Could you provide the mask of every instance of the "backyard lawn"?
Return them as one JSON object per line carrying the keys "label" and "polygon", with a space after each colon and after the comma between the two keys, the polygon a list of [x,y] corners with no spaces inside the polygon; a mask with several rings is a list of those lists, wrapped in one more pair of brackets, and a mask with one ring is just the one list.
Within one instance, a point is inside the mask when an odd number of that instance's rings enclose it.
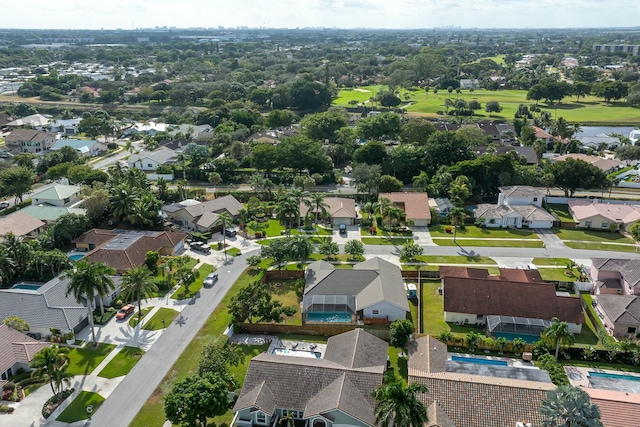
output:
{"label": "backyard lawn", "polygon": [[421,332],[433,336],[438,336],[439,334],[450,330],[449,326],[444,319],[444,305],[443,296],[438,294],[437,288],[442,284],[439,280],[423,280],[421,288],[421,309],[422,313],[421,321],[422,325]]}
{"label": "backyard lawn", "polygon": [[68,372],[73,375],[88,375],[99,365],[116,346],[112,344],[99,343],[95,349],[91,342],[87,342],[84,348],[73,348],[69,353],[69,363]]}
{"label": "backyard lawn", "polygon": [[561,240],[565,241],[569,240],[574,241],[583,241],[605,243],[627,243],[633,245],[634,241],[618,232],[584,230],[568,229],[558,229],[554,232]]}
{"label": "backyard lawn", "polygon": [[194,283],[189,286],[189,292],[186,292],[185,287],[181,285],[171,296],[171,299],[185,299],[190,298],[196,294],[202,287],[204,280],[208,274],[216,270],[215,268],[208,264],[202,264],[198,269],[198,277]]}
{"label": "backyard lawn", "polygon": [[[147,330],[158,330],[163,329],[166,325],[170,325],[173,320],[177,317],[179,313],[177,311],[170,308],[160,307],[158,311],[142,326],[142,329]],[[164,319],[165,323],[162,322]]]}
{"label": "backyard lawn", "polygon": [[114,378],[128,374],[129,372],[138,362],[145,352],[137,347],[124,346],[115,356],[102,370],[98,375],[98,376],[106,378]]}
{"label": "backyard lawn", "polygon": [[[465,229],[457,229],[457,237],[472,238],[478,238],[521,239],[539,239],[535,232],[527,230],[517,229],[496,229],[482,228],[474,226],[465,226]],[[430,227],[429,232],[433,238],[454,238],[453,231],[447,233],[445,228],[452,226],[439,225],[438,226]]]}
{"label": "backyard lawn", "polygon": [[284,323],[292,325],[302,325],[302,316],[300,310],[300,300],[297,295],[295,289],[295,280],[279,280],[275,279],[265,282],[264,286],[272,296],[273,300],[280,301],[284,307],[292,307],[296,309],[296,313],[290,317],[284,317]]}
{"label": "backyard lawn", "polygon": [[97,393],[85,391],[81,391],[78,395],[60,415],[55,419],[58,421],[68,423],[73,423],[79,421],[84,420],[89,418],[89,413],[87,412],[87,408],[90,404],[93,408],[92,412],[95,413],[95,412],[105,400],[104,398]]}
{"label": "backyard lawn", "polygon": [[571,269],[571,275],[566,274],[567,269],[563,267],[561,268],[539,268],[538,271],[544,281],[563,282],[573,282],[577,280],[580,276],[580,271],[576,268]]}
{"label": "backyard lawn", "polygon": [[451,239],[434,238],[433,242],[439,246],[449,246],[472,247],[510,247],[533,248],[544,248],[544,243],[540,240],[532,240],[534,239],[520,240],[509,239],[497,240],[471,239],[458,239],[456,243]]}
{"label": "backyard lawn", "polygon": [[568,205],[564,204],[545,204],[545,207],[549,213],[558,217],[561,222],[568,222],[573,223],[575,222],[572,216],[568,210]]}

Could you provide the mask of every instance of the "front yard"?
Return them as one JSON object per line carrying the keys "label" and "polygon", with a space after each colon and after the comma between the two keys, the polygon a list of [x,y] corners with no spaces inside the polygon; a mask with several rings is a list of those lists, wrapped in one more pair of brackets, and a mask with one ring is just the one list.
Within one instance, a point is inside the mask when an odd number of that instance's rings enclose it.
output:
{"label": "front yard", "polygon": [[102,396],[97,393],[86,391],[82,391],[56,419],[58,421],[68,423],[72,423],[90,418],[90,415],[87,411],[87,406],[92,406],[92,412],[95,412],[105,400]]}
{"label": "front yard", "polygon": [[453,239],[433,238],[433,242],[439,246],[483,247],[510,247],[533,248],[544,248],[544,243],[540,240],[527,239],[525,240],[505,239],[493,240],[471,239],[462,239],[458,238],[457,242],[454,242]]}
{"label": "front yard", "polygon": [[84,348],[74,348],[68,353],[69,361],[68,372],[73,375],[88,375],[114,350],[116,346],[112,344],[99,343],[95,349],[91,342],[87,342]]}
{"label": "front yard", "polygon": [[114,378],[126,375],[138,362],[144,354],[144,351],[136,347],[125,346],[115,356],[100,372],[98,376],[105,378]]}
{"label": "front yard", "polygon": [[[465,226],[465,229],[457,229],[457,237],[474,238],[522,239],[538,239],[536,233],[532,231],[524,229],[500,229],[482,228],[474,226]],[[432,238],[453,238],[453,231],[449,232],[446,231],[447,228],[452,228],[452,226],[443,225],[439,225],[428,228]]]}
{"label": "front yard", "polygon": [[605,243],[624,243],[633,245],[634,241],[618,232],[600,231],[569,229],[556,229],[555,233],[562,241],[583,241]]}
{"label": "front yard", "polygon": [[202,288],[203,282],[207,275],[215,270],[215,268],[208,264],[202,264],[198,269],[198,277],[194,283],[189,286],[189,292],[187,292],[186,288],[182,285],[171,295],[171,299],[178,299],[176,300],[191,298]]}

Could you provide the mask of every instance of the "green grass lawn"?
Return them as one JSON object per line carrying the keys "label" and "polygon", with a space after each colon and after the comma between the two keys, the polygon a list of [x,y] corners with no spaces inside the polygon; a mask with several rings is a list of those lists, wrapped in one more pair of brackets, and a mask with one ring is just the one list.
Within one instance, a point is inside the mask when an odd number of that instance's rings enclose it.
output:
{"label": "green grass lawn", "polygon": [[[313,244],[320,244],[327,240],[332,238],[329,236],[324,236],[314,235],[313,237],[309,237],[310,242]],[[255,242],[261,245],[268,245],[270,241],[275,239],[260,239],[262,240],[258,240]],[[283,237],[281,238],[285,238],[287,237]]]}
{"label": "green grass lawn", "polygon": [[300,310],[300,300],[297,295],[295,289],[295,280],[279,280],[276,279],[265,282],[264,286],[272,296],[273,300],[280,301],[284,307],[293,307],[298,311],[292,316],[283,318],[285,324],[298,325],[302,325],[302,316]]}
{"label": "green grass lawn", "polygon": [[238,248],[232,247],[230,248],[225,250],[226,255],[235,256],[241,255],[241,250]]}
{"label": "green grass lawn", "polygon": [[437,336],[441,333],[451,329],[444,319],[444,305],[443,296],[438,294],[437,290],[441,283],[439,280],[434,280],[424,281],[423,279],[421,288],[422,318],[421,317],[422,327],[422,333]]}
{"label": "green grass lawn", "polygon": [[84,348],[73,348],[69,353],[69,363],[68,372],[73,375],[88,375],[99,365],[116,346],[112,344],[99,343],[95,349],[89,341]]}
{"label": "green grass lawn", "polygon": [[[162,257],[161,260],[162,264],[159,264],[158,269],[158,273],[153,279],[156,283],[161,282],[166,282],[166,272],[164,269],[166,261],[172,258],[178,258],[176,257]],[[165,286],[164,288],[152,293],[149,297],[152,298],[165,296],[171,289]],[[198,262],[198,259],[192,258],[187,255],[184,255],[185,258],[189,258],[185,265],[187,269],[193,269]],[[174,268],[174,272],[178,269]]]}
{"label": "green grass lawn", "polygon": [[[436,115],[438,111],[444,111],[445,99],[449,98],[454,100],[458,97],[468,102],[473,99],[479,101],[483,107],[476,112],[473,118],[482,119],[490,118],[511,120],[520,104],[531,105],[536,103],[526,100],[527,90],[501,90],[497,91],[477,90],[473,92],[464,89],[460,95],[455,93],[449,94],[442,89],[437,93],[420,91],[407,91],[411,98],[412,105],[407,108],[407,112],[430,117],[444,117]],[[636,125],[640,111],[622,102],[611,105],[606,105],[603,100],[588,95],[577,103],[573,97],[565,98],[561,104],[549,105],[542,103],[537,104],[541,109],[551,113],[553,117],[563,117],[570,122],[577,122],[583,124],[608,123]],[[383,86],[362,86],[361,90],[367,90],[371,92],[361,92],[354,90],[341,90],[338,97],[333,101],[333,105],[350,106],[349,101],[354,100],[362,103],[375,95]],[[502,112],[490,115],[483,110],[488,101],[498,101],[503,108]]]}
{"label": "green grass lawn", "polygon": [[569,229],[556,229],[555,234],[562,240],[584,241],[593,242],[608,243],[612,242],[617,243],[623,243],[634,244],[633,240],[626,237],[618,232],[600,231]]}
{"label": "green grass lawn", "polygon": [[[158,330],[163,329],[166,325],[170,325],[173,320],[177,317],[179,313],[171,308],[161,307],[156,312],[142,327],[142,329],[147,330]],[[166,323],[162,324],[163,319]]]}
{"label": "green grass lawn", "polygon": [[198,277],[194,283],[189,286],[189,292],[186,292],[185,286],[181,286],[171,295],[171,299],[185,299],[193,297],[202,287],[204,280],[208,274],[215,271],[215,268],[208,264],[202,264],[198,269]]}
{"label": "green grass lawn", "polygon": [[131,316],[128,322],[130,327],[134,328],[138,325],[139,321],[143,319],[153,308],[154,307],[147,307],[142,309],[142,316],[140,317],[138,316],[138,312],[137,307],[135,312]]}
{"label": "green grass lawn", "polygon": [[105,400],[105,399],[97,393],[85,391],[81,391],[78,395],[71,403],[55,420],[58,421],[68,423],[84,420],[89,418],[89,414],[87,412],[87,406],[92,405],[94,414],[96,411]]}
{"label": "green grass lawn", "polygon": [[578,280],[580,274],[579,270],[575,268],[571,270],[572,275],[567,275],[567,268],[539,268],[538,270],[541,275],[542,279],[546,281],[571,282]]}
{"label": "green grass lawn", "polygon": [[461,256],[433,255],[421,255],[416,257],[417,262],[421,262],[435,264],[497,264],[492,258],[483,256],[467,256],[469,257]]}
{"label": "green grass lawn", "polygon": [[532,263],[538,266],[565,266],[572,261],[568,258],[555,258],[551,257],[547,258],[543,257],[537,257],[532,260]]}
{"label": "green grass lawn", "polygon": [[601,243],[577,242],[565,242],[565,245],[573,249],[597,250],[602,251],[632,252],[636,252],[636,245],[616,245]]}
{"label": "green grass lawn", "polygon": [[473,247],[510,247],[533,248],[543,248],[544,246],[543,242],[539,240],[511,240],[507,239],[503,240],[481,240],[476,239],[462,240],[458,240],[457,243],[451,239],[433,238],[434,243],[440,246],[450,246]]}
{"label": "green grass lawn", "polygon": [[[174,383],[197,371],[198,362],[204,345],[220,336],[224,331],[232,318],[227,311],[227,307],[231,298],[236,295],[239,289],[256,280],[260,279],[261,275],[260,270],[249,268],[242,274],[225,296],[219,305],[213,312],[195,337],[168,372],[157,389],[152,394],[130,425],[135,426],[161,426],[165,421],[163,401],[163,397],[171,388]],[[225,415],[215,422],[218,426],[223,422],[230,426],[233,416],[232,412],[228,411]],[[239,382],[239,387],[241,384],[242,378]]]}
{"label": "green grass lawn", "polygon": [[558,217],[559,220],[563,222],[571,222],[571,223],[575,222],[568,210],[568,205],[564,204],[546,204],[545,206],[548,212]]}
{"label": "green grass lawn", "polygon": [[363,244],[368,245],[391,245],[400,246],[408,242],[413,242],[413,238],[389,237],[378,238],[376,237],[362,237],[361,240]]}
{"label": "green grass lawn", "polygon": [[136,347],[124,346],[117,354],[102,370],[98,375],[99,376],[105,378],[114,378],[126,375],[138,362],[144,354],[144,351]]}
{"label": "green grass lawn", "polygon": [[[523,239],[538,239],[538,238],[535,232],[527,230],[511,229],[496,229],[482,228],[474,226],[466,226],[465,229],[458,229],[457,233],[457,237],[472,238],[493,238],[508,239],[512,238]],[[438,226],[430,227],[429,232],[433,238],[453,238],[453,230],[450,234],[445,231],[445,228],[452,226],[439,225]]]}
{"label": "green grass lawn", "polygon": [[400,350],[396,347],[388,346],[389,366],[389,370],[393,371],[398,377],[402,378],[405,383],[408,381],[408,359],[405,357],[399,357]]}

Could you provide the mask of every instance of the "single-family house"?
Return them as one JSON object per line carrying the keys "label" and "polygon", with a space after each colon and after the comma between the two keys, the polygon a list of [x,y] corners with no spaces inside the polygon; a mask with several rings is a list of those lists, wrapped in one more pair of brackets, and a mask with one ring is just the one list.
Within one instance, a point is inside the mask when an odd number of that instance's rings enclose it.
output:
{"label": "single-family house", "polygon": [[621,162],[613,159],[578,153],[570,153],[560,156],[556,157],[552,159],[553,163],[560,161],[564,161],[568,159],[581,160],[590,164],[596,167],[601,170],[606,174],[613,172],[623,167],[625,165]]}
{"label": "single-family house", "polygon": [[532,126],[532,127],[534,131],[535,138],[538,139],[542,140],[546,143],[549,143],[555,140],[555,137],[541,128],[536,126]]}
{"label": "single-family house", "polygon": [[5,137],[5,144],[10,153],[15,154],[22,153],[41,154],[49,150],[55,142],[56,138],[55,134],[34,129],[15,129],[10,134]]}
{"label": "single-family house", "polygon": [[20,128],[26,126],[37,129],[41,130],[48,125],[51,121],[49,118],[40,114],[34,114],[13,120],[5,125],[14,128]]}
{"label": "single-family house", "polygon": [[412,222],[414,226],[427,227],[431,222],[431,213],[429,203],[429,199],[427,193],[421,192],[395,192],[393,193],[380,193],[378,201],[384,198],[391,200],[390,201],[395,205],[404,211],[406,216],[406,220]]}
{"label": "single-family house", "polygon": [[235,425],[241,427],[275,426],[284,417],[291,413],[296,424],[312,427],[373,427],[379,425],[375,422],[374,411],[375,404],[372,394],[375,388],[381,385],[387,362],[388,346],[386,342],[360,329],[355,330],[328,338],[324,357],[318,358],[262,353],[251,360],[243,384],[242,390],[233,408]]}
{"label": "single-family house", "polygon": [[187,124],[175,125],[169,124],[167,126],[169,135],[174,136],[181,134],[187,138],[199,141],[204,141],[209,140],[213,137],[214,133],[213,129],[210,125],[206,124],[202,125],[191,125]]}
{"label": "single-family house", "polygon": [[52,187],[39,191],[34,192],[31,198],[33,206],[35,205],[65,206],[80,201],[78,196],[83,187],[75,185],[57,184]]}
{"label": "single-family house", "polygon": [[81,118],[75,118],[71,119],[61,119],[49,122],[48,127],[50,131],[59,133],[67,136],[71,136],[76,135],[80,133],[78,128]]}
{"label": "single-family house", "polygon": [[18,373],[19,370],[26,371],[30,370],[29,363],[33,360],[33,356],[42,349],[47,347],[51,344],[44,342],[40,342],[19,331],[13,329],[3,324],[0,324],[0,386],[4,384],[10,377]]}
{"label": "single-family house", "polygon": [[177,154],[172,149],[161,147],[156,150],[151,152],[147,151],[142,151],[139,153],[131,155],[127,160],[127,164],[129,168],[136,168],[146,172],[154,172],[158,166],[168,164],[172,162],[177,158]]}
{"label": "single-family house", "polygon": [[408,303],[400,268],[389,262],[376,257],[354,265],[353,269],[337,269],[331,264],[324,261],[313,262],[305,270],[305,286],[303,298],[303,319],[304,323],[335,321],[336,315],[341,323],[353,323],[360,321],[367,323],[386,323],[398,319],[405,319],[409,309]]}
{"label": "single-family house", "polygon": [[520,228],[524,227],[533,228],[551,228],[556,219],[542,207],[542,202],[544,195],[542,191],[534,187],[526,186],[499,187],[500,192],[497,204],[480,204],[473,213],[476,220],[482,220],[485,227],[492,228],[506,228],[511,227]]}
{"label": "single-family house", "polygon": [[640,295],[640,260],[630,259],[604,258],[592,258],[589,275],[594,286],[594,294]]}
{"label": "single-family house", "polygon": [[590,387],[586,387],[582,389],[591,397],[591,403],[597,405],[600,411],[600,420],[605,427],[626,427],[631,426],[637,423],[638,415],[640,412],[640,394],[627,391],[609,390]]}
{"label": "single-family house", "polygon": [[640,129],[634,129],[633,131],[632,129],[629,135],[629,138],[632,144],[637,144],[640,139]]}
{"label": "single-family house", "polygon": [[228,195],[204,202],[200,202],[190,199],[185,200],[181,202],[163,206],[162,209],[163,214],[168,220],[194,231],[205,232],[210,231],[216,228],[215,224],[220,213],[227,212],[235,219],[243,206],[233,195]]}
{"label": "single-family house", "polygon": [[46,224],[42,221],[20,211],[16,212],[6,216],[0,217],[0,236],[11,233],[18,237],[28,238],[35,238],[43,231]]}
{"label": "single-family house", "polygon": [[581,228],[601,230],[628,230],[631,225],[640,219],[640,206],[628,204],[616,204],[596,202],[589,200],[570,200],[568,203],[568,209],[573,218],[576,223],[576,228]]}
{"label": "single-family house", "polygon": [[469,89],[480,89],[480,85],[478,79],[460,79],[460,89],[466,90]]}
{"label": "single-family house", "polygon": [[31,205],[19,210],[23,213],[42,221],[47,225],[52,225],[60,216],[67,214],[86,215],[86,210],[81,208],[74,208],[54,206],[44,205]]}
{"label": "single-family house", "polygon": [[634,338],[640,333],[640,297],[636,295],[619,295],[601,294],[594,297],[597,302],[595,306],[596,311],[601,318],[606,328],[614,337],[621,338],[627,337]]}
{"label": "single-family house", "polygon": [[477,325],[487,325],[490,333],[496,336],[503,332],[515,332],[536,337],[544,331],[554,317],[567,322],[572,333],[580,333],[584,319],[580,298],[556,295],[555,283],[544,283],[537,270],[505,269],[501,267],[499,276],[490,276],[487,269],[470,269],[462,267],[441,267],[440,274],[442,281],[444,300],[444,317],[447,322]]}
{"label": "single-family house", "polygon": [[76,250],[88,252],[84,259],[90,262],[103,262],[115,269],[119,275],[126,271],[144,264],[146,253],[153,250],[163,256],[172,256],[179,252],[183,249],[187,233],[179,232],[153,231],[123,230],[116,229],[110,230],[92,229],[72,241],[76,246]]}
{"label": "single-family house", "polygon": [[454,206],[448,198],[438,198],[434,199],[429,199],[429,204],[431,208],[438,212],[440,217],[444,218],[450,213]]}
{"label": "single-family house", "polygon": [[[326,206],[324,208],[324,213],[326,213],[332,226],[337,226],[341,224],[352,225],[357,224],[358,216],[355,206],[355,200],[348,198],[330,197],[326,197],[322,200]],[[300,215],[304,217],[309,214],[315,216],[317,213],[321,218],[323,214],[322,210],[318,211],[315,207],[309,207],[303,200],[300,204]]]}
{"label": "single-family house", "polygon": [[427,393],[417,395],[427,409],[428,419],[426,427],[461,427],[465,426],[484,427],[534,427],[542,426],[543,418],[540,413],[540,407],[548,392],[556,388],[545,371],[530,367],[522,368],[491,366],[453,361],[452,357],[448,355],[446,345],[429,336],[425,336],[417,339],[409,344],[408,374],[408,382],[421,384],[427,387]]}
{"label": "single-family house", "polygon": [[606,135],[598,135],[596,136],[576,136],[572,139],[579,141],[581,146],[584,150],[588,149],[592,149],[598,151],[603,147],[608,150],[614,150],[620,146],[620,138]]}
{"label": "single-family house", "polygon": [[101,141],[91,140],[69,139],[63,138],[57,140],[50,149],[52,151],[57,151],[64,147],[72,147],[81,157],[88,156],[95,156],[107,150],[107,145]]}
{"label": "single-family house", "polygon": [[168,131],[168,125],[164,123],[157,122],[151,121],[146,122],[137,122],[133,124],[127,129],[123,132],[123,136],[138,135],[144,136],[145,135],[155,136],[159,132],[164,132]]}

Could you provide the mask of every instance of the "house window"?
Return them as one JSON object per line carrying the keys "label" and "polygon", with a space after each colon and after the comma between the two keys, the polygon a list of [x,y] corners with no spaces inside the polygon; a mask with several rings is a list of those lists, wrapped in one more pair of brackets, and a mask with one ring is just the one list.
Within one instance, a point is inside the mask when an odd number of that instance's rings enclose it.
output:
{"label": "house window", "polygon": [[533,199],[534,202],[537,202],[538,200],[537,196],[536,198],[535,196]]}
{"label": "house window", "polygon": [[374,310],[373,309],[372,314],[376,315],[379,314],[379,310]]}
{"label": "house window", "polygon": [[148,168],[152,168],[152,164],[148,164]]}
{"label": "house window", "polygon": [[317,419],[313,421],[313,427],[326,427],[326,423],[324,420],[320,419]]}
{"label": "house window", "polygon": [[635,335],[637,331],[637,328],[635,327],[628,327],[627,334]]}
{"label": "house window", "polygon": [[266,414],[260,411],[259,411],[257,412],[256,413],[256,423],[259,424],[265,424],[267,423],[267,419]]}
{"label": "house window", "polygon": [[592,221],[590,220],[586,220],[585,222],[585,226],[586,228],[590,228],[592,224]]}
{"label": "house window", "polygon": [[601,228],[604,229],[608,229],[609,227],[609,223],[607,221],[603,221],[601,225]]}

